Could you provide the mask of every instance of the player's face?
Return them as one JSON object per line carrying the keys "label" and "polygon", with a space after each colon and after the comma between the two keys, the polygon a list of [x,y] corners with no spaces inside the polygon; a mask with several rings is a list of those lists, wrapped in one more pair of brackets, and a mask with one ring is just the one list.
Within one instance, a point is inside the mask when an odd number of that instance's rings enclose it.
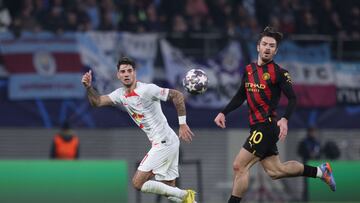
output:
{"label": "player's face", "polygon": [[257,47],[257,51],[259,52],[259,56],[262,61],[262,62],[266,63],[272,60],[275,55],[277,51],[277,46],[276,41],[274,38],[265,36],[264,38],[263,36]]}
{"label": "player's face", "polygon": [[117,75],[118,79],[121,81],[124,86],[129,88],[130,87],[135,83],[136,79],[136,72],[132,66],[127,64],[123,64],[121,65],[120,66]]}

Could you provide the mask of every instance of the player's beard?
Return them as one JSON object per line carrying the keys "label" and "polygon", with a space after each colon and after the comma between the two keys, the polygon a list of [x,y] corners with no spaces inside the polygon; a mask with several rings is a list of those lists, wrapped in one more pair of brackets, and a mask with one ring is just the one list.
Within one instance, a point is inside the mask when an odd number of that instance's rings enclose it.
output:
{"label": "player's beard", "polygon": [[269,57],[265,57],[265,54],[263,54],[261,58],[262,62],[266,64],[267,63],[271,61],[272,59],[273,61],[273,55],[269,54],[268,53]]}

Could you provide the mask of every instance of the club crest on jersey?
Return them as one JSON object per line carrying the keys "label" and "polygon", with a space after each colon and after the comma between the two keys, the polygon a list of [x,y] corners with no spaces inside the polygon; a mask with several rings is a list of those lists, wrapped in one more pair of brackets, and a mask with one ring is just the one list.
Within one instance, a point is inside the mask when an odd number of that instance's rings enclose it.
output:
{"label": "club crest on jersey", "polygon": [[266,73],[262,74],[262,79],[265,80],[269,80],[270,78],[270,74],[269,73]]}

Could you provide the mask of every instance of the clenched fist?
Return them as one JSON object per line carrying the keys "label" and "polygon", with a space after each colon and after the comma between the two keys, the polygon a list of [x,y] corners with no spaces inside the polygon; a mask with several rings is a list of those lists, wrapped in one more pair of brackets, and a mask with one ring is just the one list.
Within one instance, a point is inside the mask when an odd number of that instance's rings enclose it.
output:
{"label": "clenched fist", "polygon": [[214,120],[214,121],[216,124],[218,126],[222,128],[226,128],[225,121],[226,123],[225,115],[223,113],[219,113]]}
{"label": "clenched fist", "polygon": [[92,71],[90,70],[84,74],[82,78],[82,82],[85,88],[89,88],[91,87],[92,79]]}

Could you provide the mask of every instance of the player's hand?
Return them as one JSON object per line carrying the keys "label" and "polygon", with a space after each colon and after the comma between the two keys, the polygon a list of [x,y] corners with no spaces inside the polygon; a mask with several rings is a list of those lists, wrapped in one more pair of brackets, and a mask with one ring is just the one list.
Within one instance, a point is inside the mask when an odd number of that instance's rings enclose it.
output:
{"label": "player's hand", "polygon": [[216,124],[218,126],[224,129],[225,127],[226,129],[225,121],[226,123],[225,116],[223,113],[219,113],[214,120],[214,121]]}
{"label": "player's hand", "polygon": [[282,141],[284,141],[287,135],[288,131],[288,120],[286,118],[282,118],[277,122],[277,126],[278,125],[280,129],[279,138]]}
{"label": "player's hand", "polygon": [[194,133],[192,132],[187,124],[181,124],[179,128],[179,138],[189,143],[192,141],[192,136],[194,136]]}
{"label": "player's hand", "polygon": [[92,71],[90,70],[84,74],[82,78],[82,82],[85,88],[89,88],[91,87],[92,79]]}

